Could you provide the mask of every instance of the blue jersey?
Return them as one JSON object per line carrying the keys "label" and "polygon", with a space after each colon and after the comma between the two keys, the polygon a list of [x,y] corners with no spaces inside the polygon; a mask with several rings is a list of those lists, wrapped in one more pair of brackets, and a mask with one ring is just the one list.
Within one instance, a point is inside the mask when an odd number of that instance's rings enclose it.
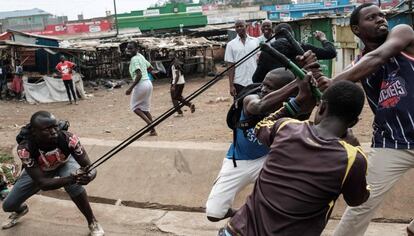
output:
{"label": "blue jersey", "polygon": [[[254,132],[254,128],[251,128],[244,131],[238,128],[236,131],[236,148],[234,148],[234,144],[232,143],[227,153],[227,158],[232,160],[234,152],[235,156],[235,160],[253,160],[262,157],[268,153],[270,149],[266,146],[262,144],[258,141]],[[240,120],[246,119],[243,111],[242,110]]]}
{"label": "blue jersey", "polygon": [[375,116],[373,126],[373,130],[372,147],[382,148],[405,149],[410,149],[414,147],[414,68],[414,57],[401,53],[392,58],[372,75],[361,81],[367,97],[368,102]]}

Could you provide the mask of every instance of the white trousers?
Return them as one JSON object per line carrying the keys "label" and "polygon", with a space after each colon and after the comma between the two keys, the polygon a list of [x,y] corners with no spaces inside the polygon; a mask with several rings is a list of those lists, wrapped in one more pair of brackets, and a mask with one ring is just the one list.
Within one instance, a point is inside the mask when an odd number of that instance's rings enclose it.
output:
{"label": "white trousers", "polygon": [[208,198],[206,205],[206,213],[208,217],[223,218],[232,205],[237,193],[249,184],[255,182],[261,170],[266,159],[266,156],[253,160],[237,160],[237,167],[233,167],[233,160],[225,158],[223,161],[222,167]]}
{"label": "white trousers", "polygon": [[[378,209],[386,194],[400,178],[400,177],[410,169],[414,167],[414,150],[404,150],[381,148],[373,148],[368,158],[368,169],[367,182],[371,188],[370,196],[368,200],[360,206],[347,208],[334,232],[333,236],[363,236],[371,220],[374,216],[376,210]],[[414,220],[410,224],[409,228],[414,230]]]}

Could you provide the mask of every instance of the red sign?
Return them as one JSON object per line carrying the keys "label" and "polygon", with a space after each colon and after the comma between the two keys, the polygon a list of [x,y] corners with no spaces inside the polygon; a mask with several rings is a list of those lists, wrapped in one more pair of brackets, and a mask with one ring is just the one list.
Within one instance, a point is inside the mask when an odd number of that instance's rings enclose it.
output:
{"label": "red sign", "polygon": [[218,10],[216,9],[218,9],[218,5],[216,4],[207,4],[202,6],[202,11]]}
{"label": "red sign", "polygon": [[56,35],[73,34],[90,33],[101,32],[105,32],[111,30],[112,26],[111,22],[108,20],[96,20],[94,21],[90,21],[71,23],[63,24],[47,25],[43,31],[37,32],[30,32],[33,33],[43,35]]}

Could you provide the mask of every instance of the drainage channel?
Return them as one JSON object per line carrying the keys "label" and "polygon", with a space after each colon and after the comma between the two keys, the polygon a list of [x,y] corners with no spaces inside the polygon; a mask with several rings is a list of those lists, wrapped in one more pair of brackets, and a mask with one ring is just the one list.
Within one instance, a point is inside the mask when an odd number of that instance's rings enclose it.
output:
{"label": "drainage channel", "polygon": [[[158,203],[144,202],[127,201],[117,200],[106,198],[92,196],[88,196],[89,201],[94,203],[98,203],[111,205],[124,206],[136,208],[152,209],[170,211],[196,212],[202,213],[206,212],[204,207],[191,207],[176,205],[167,205]],[[53,190],[44,192],[43,191],[39,192],[39,196],[40,195],[51,197],[64,200],[71,200],[65,191],[61,190]],[[387,223],[406,224],[410,223],[413,219],[395,219],[379,218],[375,218],[370,221],[378,223]],[[331,217],[331,219],[336,220],[340,220],[340,217]]]}
{"label": "drainage channel", "polygon": [[[205,213],[205,207],[190,207],[178,205],[169,205],[157,203],[147,202],[125,201],[119,200],[121,199],[116,200],[112,199],[93,196],[88,196],[89,201],[94,203],[98,203],[111,205],[124,206],[136,208],[155,209],[159,210],[172,211],[196,212]],[[39,195],[51,197],[64,200],[71,200],[67,193],[62,190],[53,190],[51,191],[43,191],[39,192]]]}

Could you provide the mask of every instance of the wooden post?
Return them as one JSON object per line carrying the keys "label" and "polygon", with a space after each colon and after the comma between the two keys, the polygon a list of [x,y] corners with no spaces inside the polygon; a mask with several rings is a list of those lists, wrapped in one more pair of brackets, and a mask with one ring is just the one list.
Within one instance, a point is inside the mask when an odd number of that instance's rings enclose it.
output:
{"label": "wooden post", "polygon": [[49,52],[46,52],[47,56],[47,73],[49,76],[50,73],[50,69],[49,71],[50,65],[49,56]]}
{"label": "wooden post", "polygon": [[207,66],[206,57],[207,59],[206,55],[207,51],[207,47],[205,46],[202,48],[204,49],[203,52],[204,50],[203,57],[204,71],[203,76],[204,74],[204,78],[205,77],[207,73],[205,72],[207,71],[206,64]]}
{"label": "wooden post", "polygon": [[211,47],[211,51],[212,65],[212,72],[216,73],[216,70],[214,58],[214,46],[213,45],[209,46]]}

